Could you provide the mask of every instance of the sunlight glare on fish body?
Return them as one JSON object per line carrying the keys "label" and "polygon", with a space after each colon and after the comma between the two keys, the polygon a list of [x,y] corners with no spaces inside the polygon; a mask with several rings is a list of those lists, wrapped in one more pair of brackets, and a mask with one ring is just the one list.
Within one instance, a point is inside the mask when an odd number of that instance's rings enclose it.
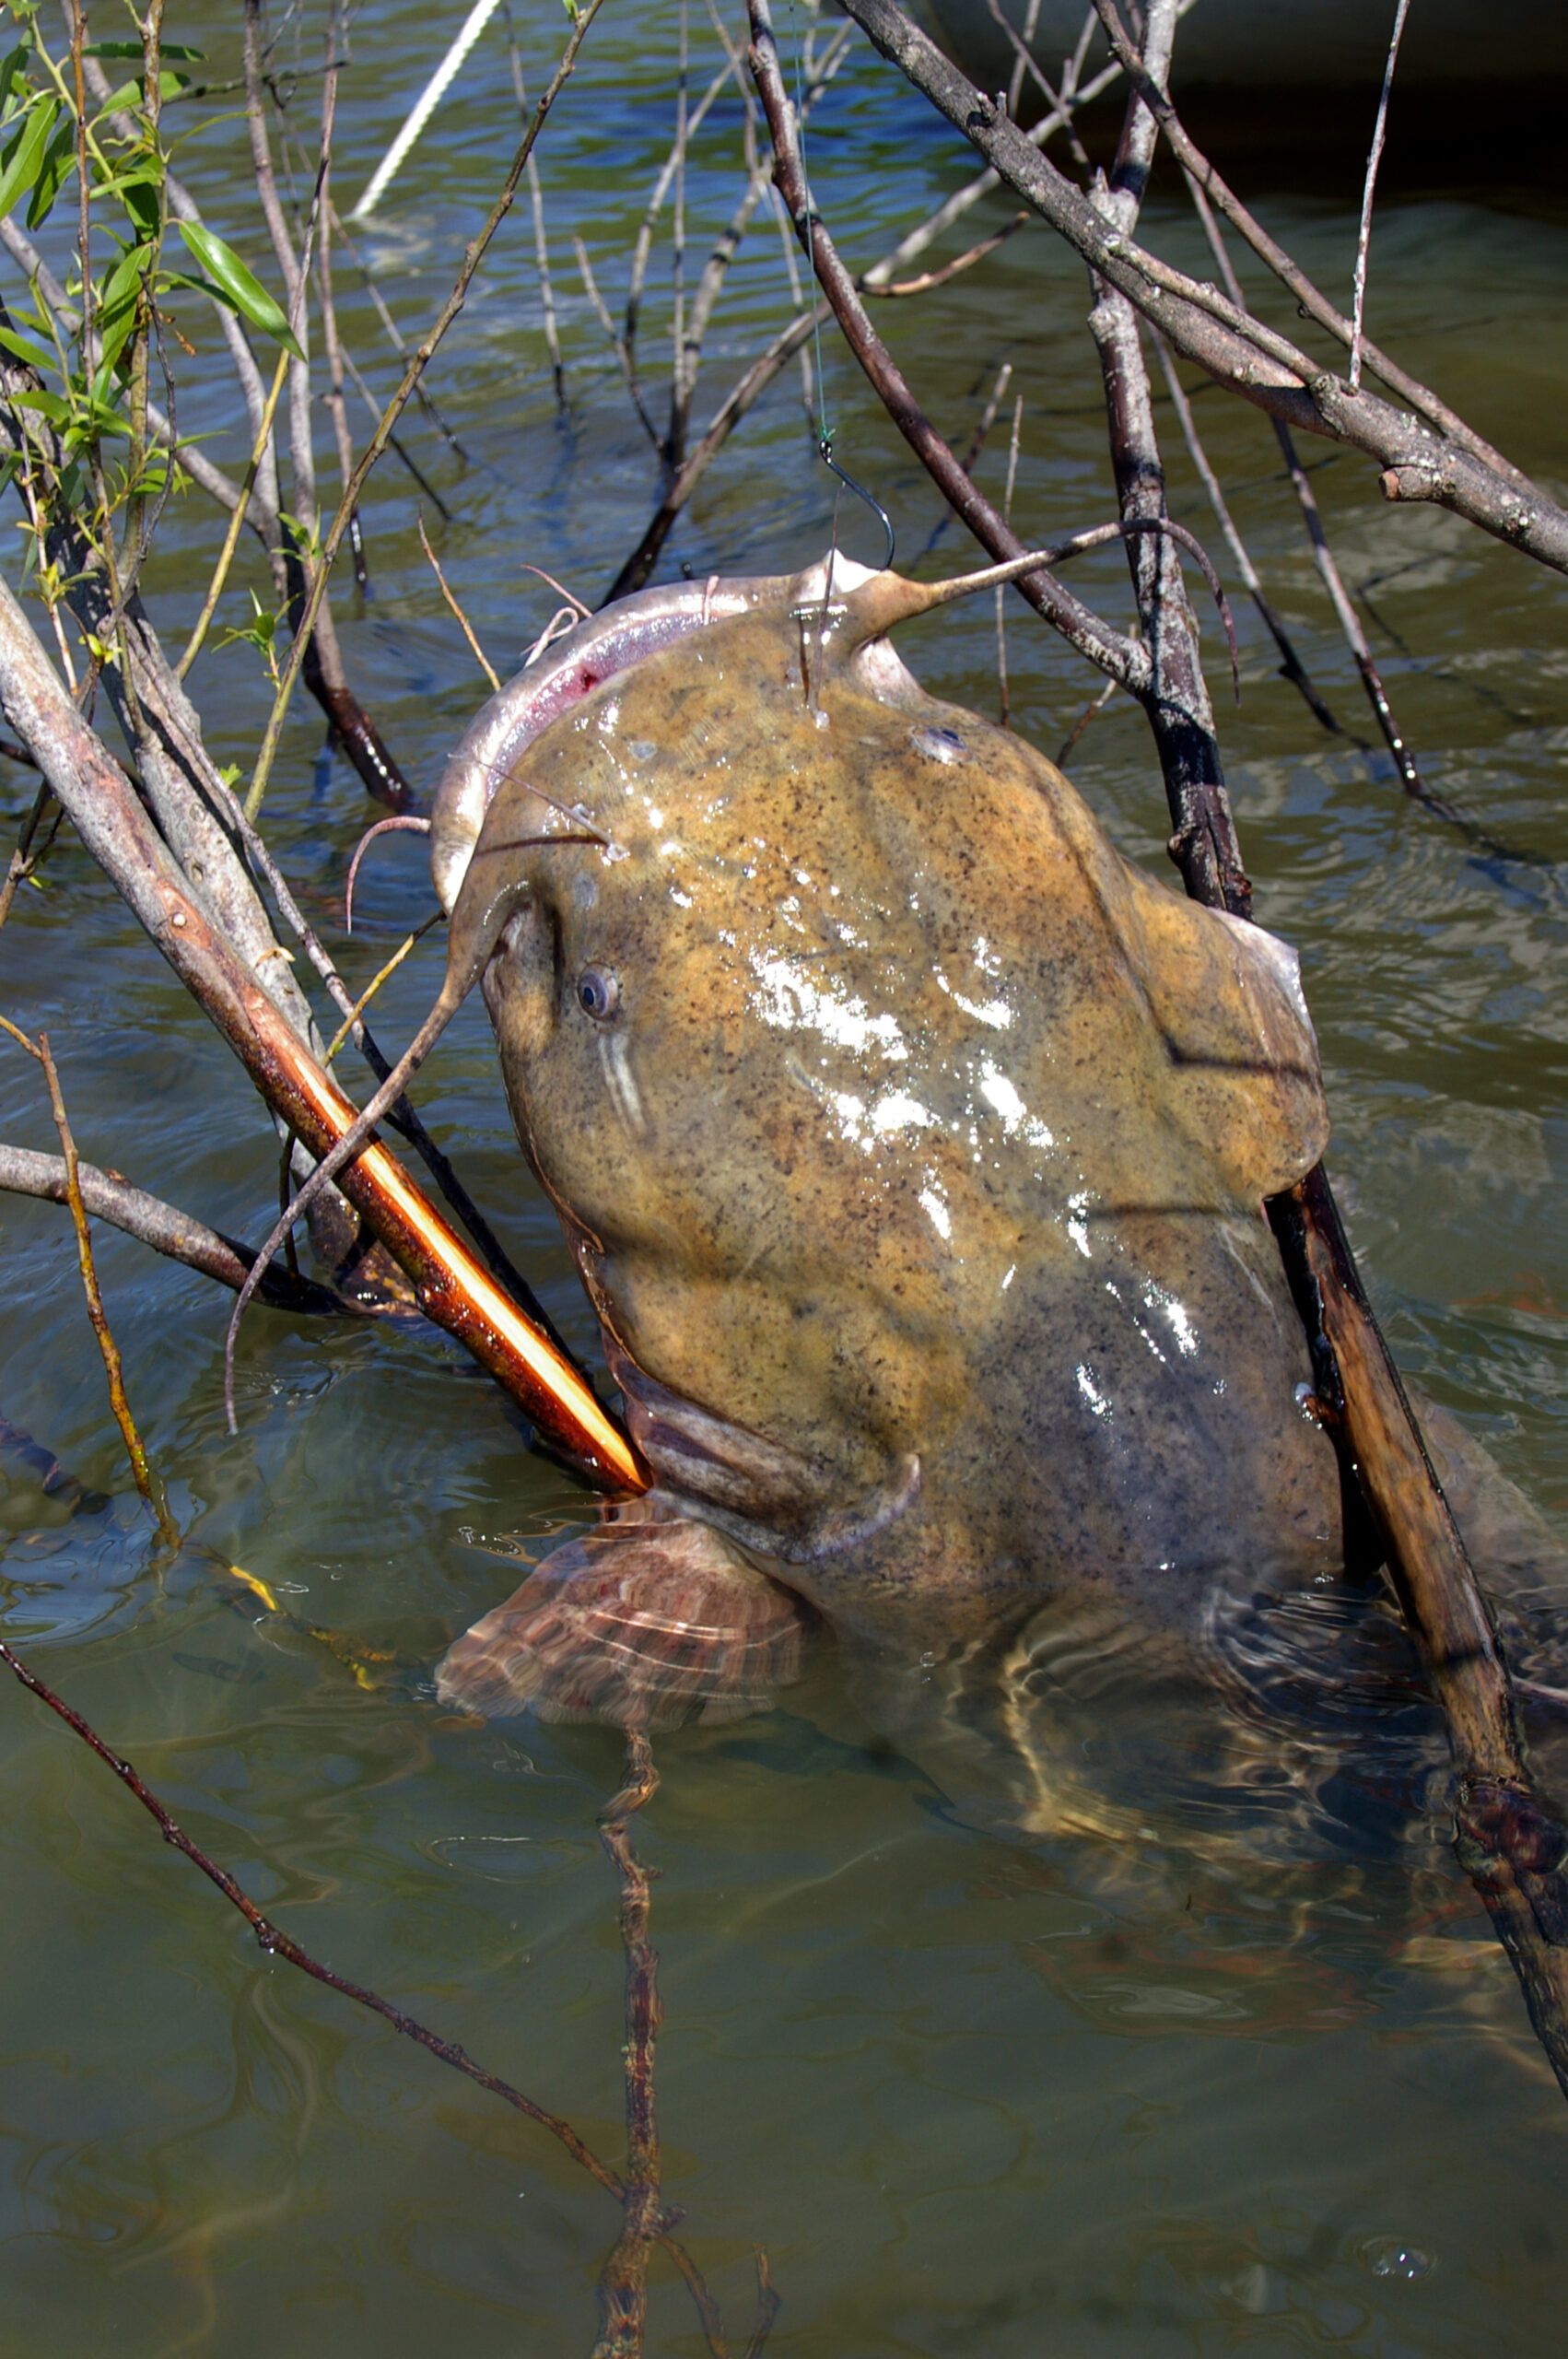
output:
{"label": "sunlight glare on fish body", "polygon": [[935,1185],[931,1184],[920,1191],[918,1200],[944,1242],[950,1241],[952,1234],[952,1220],[947,1205]]}
{"label": "sunlight glare on fish body", "polygon": [[1006,1135],[1048,1150],[1055,1144],[1054,1134],[1046,1124],[1031,1117],[1013,1083],[988,1059],[981,1062],[979,1093],[1001,1118]]}
{"label": "sunlight glare on fish body", "polygon": [[890,1012],[872,1016],[862,999],[825,990],[815,978],[787,957],[753,953],[749,963],[762,989],[752,995],[753,1009],[766,1024],[784,1030],[814,1030],[833,1045],[854,1052],[866,1052],[875,1046],[889,1062],[907,1061],[909,1051],[895,1017]]}

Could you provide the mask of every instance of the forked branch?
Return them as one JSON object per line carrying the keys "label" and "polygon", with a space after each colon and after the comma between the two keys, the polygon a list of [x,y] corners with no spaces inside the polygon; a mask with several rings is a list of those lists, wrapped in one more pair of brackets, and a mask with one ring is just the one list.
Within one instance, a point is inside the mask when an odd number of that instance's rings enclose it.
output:
{"label": "forked branch", "polygon": [[[1103,224],[1091,204],[891,0],[843,0],[843,5],[878,47],[985,156],[1003,180],[1169,340],[1175,350],[1288,425],[1349,444],[1377,461],[1387,498],[1434,501],[1558,570],[1568,571],[1568,512],[1532,482],[1479,454],[1472,433],[1463,441],[1326,370],[1298,346],[1237,308],[1215,288],[1167,265],[1134,240]],[[1367,367],[1378,366],[1364,347]]]}

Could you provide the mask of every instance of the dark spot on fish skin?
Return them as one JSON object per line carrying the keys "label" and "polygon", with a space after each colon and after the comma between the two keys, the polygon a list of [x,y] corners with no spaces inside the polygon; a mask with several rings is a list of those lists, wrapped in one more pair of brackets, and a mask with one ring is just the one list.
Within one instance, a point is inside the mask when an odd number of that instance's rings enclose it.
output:
{"label": "dark spot on fish skin", "polygon": [[252,1662],[233,1662],[222,1658],[176,1651],[172,1658],[177,1666],[184,1670],[233,1684],[250,1684],[264,1680],[266,1673],[260,1665]]}

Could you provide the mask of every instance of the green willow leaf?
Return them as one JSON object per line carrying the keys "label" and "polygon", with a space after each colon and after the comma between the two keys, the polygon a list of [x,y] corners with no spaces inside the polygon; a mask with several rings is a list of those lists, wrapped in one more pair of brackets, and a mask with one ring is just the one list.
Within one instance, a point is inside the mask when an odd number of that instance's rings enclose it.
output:
{"label": "green willow leaf", "polygon": [[40,345],[9,327],[0,326],[0,347],[44,375],[52,371],[55,365],[55,357]]}
{"label": "green willow leaf", "polygon": [[26,216],[26,225],[30,230],[40,228],[48,216],[64,183],[76,167],[76,124],[68,115],[61,123],[43,154]]}
{"label": "green willow leaf", "polygon": [[57,428],[69,424],[72,415],[70,405],[61,397],[40,390],[23,388],[12,393],[9,398],[17,407],[35,411]]}
{"label": "green willow leaf", "polygon": [[0,105],[9,114],[14,100],[22,100],[27,91],[27,75],[32,53],[29,39],[13,48],[0,64]]}
{"label": "green willow leaf", "polygon": [[[115,111],[135,110],[144,104],[144,85],[139,79],[124,83],[114,90],[90,118],[95,125]],[[159,74],[160,100],[167,101],[180,95],[182,90],[190,87],[191,77],[169,70]]]}
{"label": "green willow leaf", "polygon": [[59,110],[58,100],[49,96],[33,106],[0,165],[0,216],[13,210],[19,197],[33,191]]}
{"label": "green willow leaf", "polygon": [[94,399],[102,403],[111,391],[112,371],[135,329],[141,285],[153,256],[150,245],[135,245],[124,252],[105,281],[99,300],[99,358],[92,387]]}
{"label": "green willow leaf", "polygon": [[[140,59],[145,55],[142,42],[129,40],[107,40],[84,46],[83,57],[109,60]],[[183,62],[205,60],[206,53],[198,48],[170,42],[160,42],[160,57],[176,59]]]}
{"label": "green willow leaf", "polygon": [[161,221],[162,201],[162,170],[145,168],[118,177],[111,186],[100,185],[100,195],[117,195],[133,225],[139,241],[151,241],[157,237]]}
{"label": "green willow leaf", "polygon": [[300,360],[305,357],[280,307],[230,247],[205,226],[182,221],[178,224],[180,233],[191,252],[208,273],[217,291],[240,314]]}

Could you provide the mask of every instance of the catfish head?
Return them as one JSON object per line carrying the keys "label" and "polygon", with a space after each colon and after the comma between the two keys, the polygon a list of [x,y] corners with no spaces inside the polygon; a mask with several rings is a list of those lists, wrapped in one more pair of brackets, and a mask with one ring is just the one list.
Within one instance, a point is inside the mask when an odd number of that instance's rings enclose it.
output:
{"label": "catfish head", "polygon": [[804,1563],[841,1555],[904,1512],[939,1464],[977,1472],[1016,1407],[1020,1355],[1037,1346],[1044,1310],[1106,1280],[1117,1253],[1151,1304],[1169,1293],[1159,1238],[1195,1222],[1258,1224],[1258,1202],[1315,1162],[1327,1132],[1315,1048],[1289,951],[1259,930],[1194,909],[1119,859],[1069,782],[1021,740],[926,695],[887,642],[887,628],[936,593],[835,560],[797,576],[662,590],[605,610],[499,693],[448,764],[433,814],[433,874],[451,921],[448,992],[480,970],[518,1134],[576,1250],[638,1444],[664,1488],[776,1561]]}

